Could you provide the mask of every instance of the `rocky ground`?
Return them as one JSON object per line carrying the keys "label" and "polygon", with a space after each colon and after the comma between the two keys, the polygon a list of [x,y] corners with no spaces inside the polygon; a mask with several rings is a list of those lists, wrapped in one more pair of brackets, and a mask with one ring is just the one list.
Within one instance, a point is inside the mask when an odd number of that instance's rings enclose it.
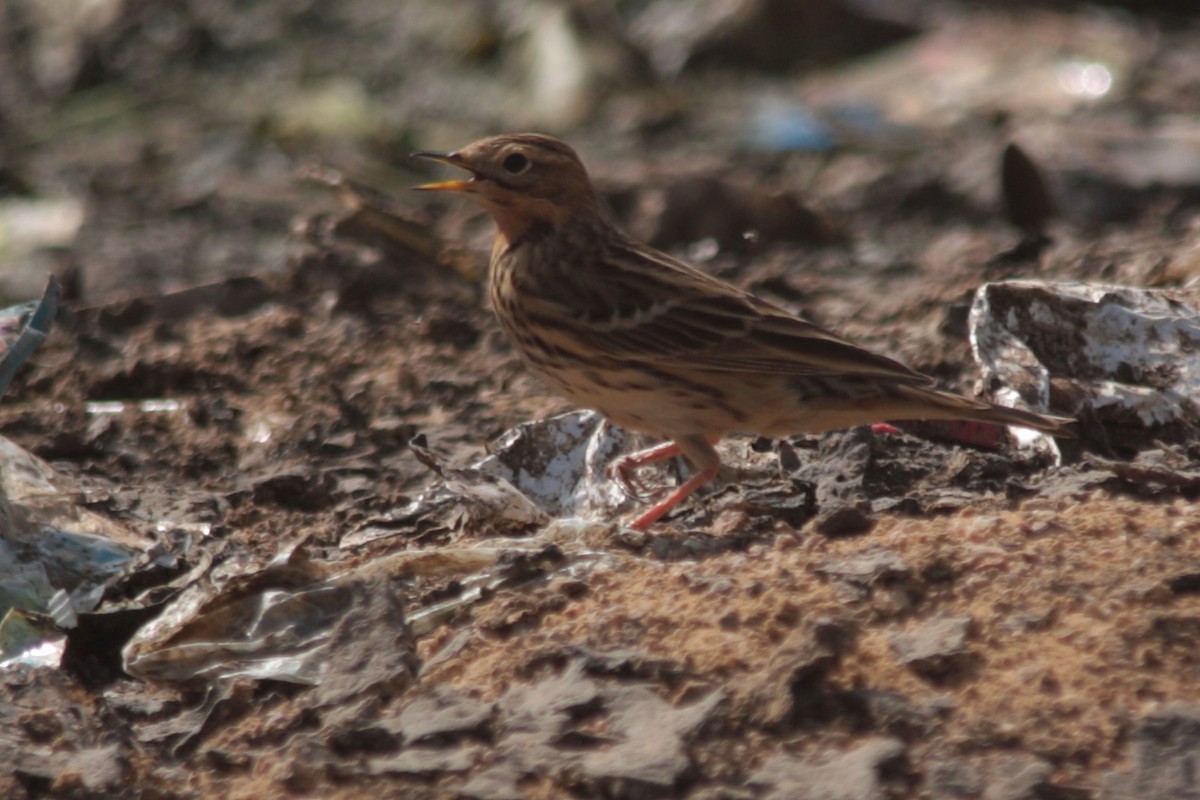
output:
{"label": "rocky ground", "polygon": [[[2,517],[10,548],[43,521],[116,539],[134,553],[71,627],[44,634],[57,656],[25,659],[0,625],[2,792],[9,797],[555,797],[1055,799],[1186,798],[1200,791],[1200,542],[1199,416],[1190,394],[1200,202],[1200,30],[1180,6],[1137,10],[1030,3],[1004,14],[968,3],[654,3],[298,2],[86,5],[8,0],[0,14],[11,35],[0,46],[0,296],[12,303],[39,295],[50,271],[62,279],[65,304],[54,331],[0,403],[0,434],[47,464],[10,452],[0,468],[15,514]],[[407,191],[434,173],[407,153],[458,147],[485,133],[536,128],[576,144],[615,220],[633,234],[969,393],[998,391],[1006,374],[972,357],[970,308],[980,285],[998,281],[1081,281],[1125,287],[1173,332],[1143,342],[1151,367],[1123,354],[1110,374],[1079,367],[1098,330],[1030,347],[1049,365],[1049,407],[1080,418],[1080,439],[1022,449],[999,432],[877,427],[778,441],[731,439],[721,479],[644,536],[618,526],[634,506],[598,481],[584,506],[515,497],[496,466],[521,489],[549,474],[561,494],[595,464],[560,469],[559,451],[637,445],[572,412],[525,373],[494,322],[481,287],[491,223],[461,200]],[[1135,396],[1172,414],[1149,420],[1110,398]],[[50,475],[18,503],[15,473]],[[661,486],[683,474],[675,464],[650,475]]]}

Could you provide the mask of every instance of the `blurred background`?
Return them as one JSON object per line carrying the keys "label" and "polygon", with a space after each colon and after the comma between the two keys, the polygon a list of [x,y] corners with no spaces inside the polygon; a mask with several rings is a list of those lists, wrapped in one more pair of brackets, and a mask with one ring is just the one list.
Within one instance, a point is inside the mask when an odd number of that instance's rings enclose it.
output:
{"label": "blurred background", "polygon": [[[432,167],[409,160],[414,149],[454,149],[484,134],[527,129],[559,134],[580,149],[621,223],[663,246],[683,248],[698,259],[742,246],[751,231],[811,248],[854,239],[862,262],[881,246],[892,265],[920,257],[922,245],[888,239],[888,224],[917,210],[945,236],[947,221],[977,224],[1003,212],[998,158],[1011,141],[1047,176],[1051,199],[1025,194],[1026,220],[1009,205],[1007,222],[1031,231],[1056,214],[1081,230],[1136,220],[1157,204],[1170,231],[1190,236],[1200,184],[1200,30],[1190,2],[1085,3],[880,0],[218,0],[0,0],[0,301],[39,294],[47,270],[63,276],[70,296],[89,302],[228,275],[285,269],[296,221],[331,205],[327,188],[297,180],[298,168],[320,164],[417,206],[446,201],[406,193]],[[764,209],[738,192],[790,191]],[[647,182],[667,189],[648,195]]]}

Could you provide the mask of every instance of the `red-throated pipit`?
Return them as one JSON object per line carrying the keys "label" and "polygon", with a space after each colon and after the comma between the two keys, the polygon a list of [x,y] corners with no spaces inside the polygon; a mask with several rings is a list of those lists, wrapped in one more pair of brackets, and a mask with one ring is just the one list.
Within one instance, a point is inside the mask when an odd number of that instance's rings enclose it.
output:
{"label": "red-throated pipit", "polygon": [[931,379],[896,361],[870,351],[624,235],[604,218],[584,166],[571,148],[555,138],[534,133],[488,137],[455,152],[416,154],[467,170],[472,177],[417,187],[469,193],[492,215],[497,227],[488,276],[491,300],[502,327],[530,369],[553,389],[580,406],[595,409],[619,425],[664,437],[669,442],[616,460],[611,472],[629,488],[636,467],[682,453],[697,471],[693,476],[638,517],[631,526],[643,530],[716,475],[721,461],[712,444],[731,432],[750,432],[773,436],[821,432],[884,420],[958,419],[1024,426],[1066,436],[1073,420],[999,406],[930,388]]}

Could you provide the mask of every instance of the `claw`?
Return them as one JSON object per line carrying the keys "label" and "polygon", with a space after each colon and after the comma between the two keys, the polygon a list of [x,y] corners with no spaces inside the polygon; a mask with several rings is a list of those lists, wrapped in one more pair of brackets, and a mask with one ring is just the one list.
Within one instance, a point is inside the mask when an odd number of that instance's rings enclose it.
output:
{"label": "claw", "polygon": [[[711,445],[717,440],[691,436],[675,441],[670,441],[618,459],[609,466],[607,476],[616,480],[628,496],[637,501],[649,501],[656,493],[651,493],[639,479],[635,471],[641,466],[683,454],[695,465],[702,467],[701,471],[637,518],[631,525],[635,529],[644,530],[698,488],[711,480],[716,474],[721,461]],[[680,442],[688,447],[686,454]]]}
{"label": "claw", "polygon": [[628,457],[624,457],[611,464],[607,471],[607,476],[616,481],[626,496],[634,501],[643,502],[648,501],[654,494],[639,478],[636,471],[638,465]]}

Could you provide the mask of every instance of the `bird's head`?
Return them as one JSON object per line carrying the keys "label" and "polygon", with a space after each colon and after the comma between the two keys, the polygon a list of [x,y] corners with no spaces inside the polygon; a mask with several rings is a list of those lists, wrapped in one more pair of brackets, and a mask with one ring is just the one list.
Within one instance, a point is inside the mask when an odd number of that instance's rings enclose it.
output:
{"label": "bird's head", "polygon": [[503,235],[510,240],[520,237],[532,226],[540,223],[558,226],[577,216],[592,217],[597,214],[597,202],[586,171],[575,151],[564,143],[547,135],[526,133],[492,136],[475,142],[457,151],[449,153],[424,152],[413,155],[461,168],[471,173],[469,178],[426,184],[416,187],[422,190],[457,191],[472,195],[491,213]]}

